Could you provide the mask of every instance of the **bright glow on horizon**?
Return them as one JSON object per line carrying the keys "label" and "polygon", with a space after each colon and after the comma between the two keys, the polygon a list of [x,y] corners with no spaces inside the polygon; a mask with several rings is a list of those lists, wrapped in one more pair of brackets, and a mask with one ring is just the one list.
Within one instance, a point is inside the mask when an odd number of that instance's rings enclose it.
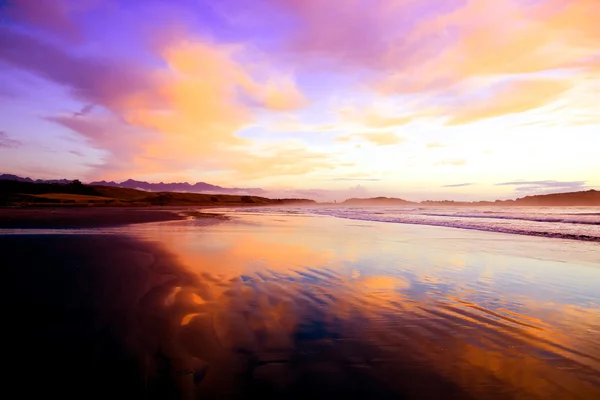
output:
{"label": "bright glow on horizon", "polygon": [[600,108],[596,99],[600,86],[600,3],[596,0],[479,1],[397,0],[258,0],[250,5],[240,0],[167,2],[160,0],[117,2],[62,0],[7,0],[0,8],[5,17],[0,25],[0,172],[35,177],[92,180],[204,181],[222,186],[255,187],[325,200],[357,196],[393,195],[413,200],[513,198],[536,193],[583,190],[600,187]]}

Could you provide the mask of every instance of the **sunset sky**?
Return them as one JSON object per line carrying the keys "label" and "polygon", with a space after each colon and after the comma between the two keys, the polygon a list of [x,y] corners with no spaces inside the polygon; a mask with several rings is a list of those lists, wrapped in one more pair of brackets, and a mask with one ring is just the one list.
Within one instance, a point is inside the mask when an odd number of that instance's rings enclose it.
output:
{"label": "sunset sky", "polygon": [[385,195],[412,199],[485,199],[521,197],[526,194],[583,190],[600,187],[600,0],[113,0],[0,0],[0,172],[35,178],[61,178],[90,180],[203,181],[223,186],[255,187],[324,200]]}

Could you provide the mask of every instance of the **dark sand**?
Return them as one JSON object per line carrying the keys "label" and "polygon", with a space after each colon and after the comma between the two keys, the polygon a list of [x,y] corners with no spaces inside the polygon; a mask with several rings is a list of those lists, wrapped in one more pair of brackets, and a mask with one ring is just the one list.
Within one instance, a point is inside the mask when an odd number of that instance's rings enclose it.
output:
{"label": "dark sand", "polygon": [[[250,323],[256,318],[267,320],[256,307],[240,298],[235,303],[239,309],[221,310],[219,321],[214,321],[210,307],[224,308],[233,306],[207,303],[201,306],[205,314],[184,327],[181,321],[184,316],[198,311],[195,294],[206,298],[216,285],[211,279],[187,271],[158,244],[112,235],[0,235],[0,252],[3,258],[4,351],[3,355],[5,391],[17,393],[19,398],[52,397],[86,399],[93,398],[140,399],[245,398],[346,399],[381,398],[390,399],[405,398],[398,393],[418,393],[434,398],[469,398],[466,394],[437,373],[416,368],[413,359],[397,359],[387,373],[399,376],[400,387],[392,389],[382,381],[383,377],[358,362],[356,366],[345,361],[350,355],[379,354],[371,345],[346,342],[340,354],[322,334],[319,326],[300,326],[291,349],[286,343],[287,334],[271,337],[270,328],[264,331]],[[227,340],[236,343],[254,329],[257,339],[282,350],[264,353],[245,345],[228,345]],[[235,281],[223,288],[236,300]],[[249,320],[238,319],[245,314]]]}
{"label": "dark sand", "polygon": [[55,208],[0,208],[0,228],[39,229],[49,228],[54,229],[77,228],[110,227],[138,223],[167,221],[184,219],[185,217],[178,214],[177,209],[165,210],[141,208],[73,207],[74,208],[59,207]]}
{"label": "dark sand", "polygon": [[[173,309],[166,310],[165,299],[175,287],[193,284],[195,276],[186,272],[161,248],[127,238],[110,235],[18,235],[0,236],[0,253],[2,257],[3,286],[2,290],[4,345],[3,353],[4,395],[13,386],[16,398],[56,397],[61,398],[109,398],[146,399],[185,398],[193,379],[191,360],[179,357],[171,332]],[[201,378],[202,369],[196,371],[196,380]]]}

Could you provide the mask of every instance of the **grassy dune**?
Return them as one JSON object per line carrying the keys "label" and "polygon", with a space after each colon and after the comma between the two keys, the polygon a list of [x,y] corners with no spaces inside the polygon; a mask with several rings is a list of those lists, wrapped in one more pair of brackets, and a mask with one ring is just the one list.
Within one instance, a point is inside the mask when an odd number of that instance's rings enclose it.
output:
{"label": "grassy dune", "polygon": [[52,184],[9,181],[0,181],[0,205],[9,206],[55,205],[78,206],[133,206],[137,207],[152,206],[241,206],[298,203],[311,203],[315,201],[303,199],[272,199],[254,196],[192,193],[162,192],[148,192],[139,190],[106,186],[91,186],[78,183],[66,184]]}

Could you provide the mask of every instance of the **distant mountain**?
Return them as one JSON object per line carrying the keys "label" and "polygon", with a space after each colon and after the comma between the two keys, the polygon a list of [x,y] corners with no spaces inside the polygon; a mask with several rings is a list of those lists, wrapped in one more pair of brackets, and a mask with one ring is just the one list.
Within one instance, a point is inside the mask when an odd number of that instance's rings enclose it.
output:
{"label": "distant mountain", "polygon": [[149,191],[154,192],[179,192],[200,193],[204,192],[233,193],[260,194],[264,194],[265,190],[258,188],[227,188],[203,182],[199,182],[192,184],[186,182],[164,183],[153,183],[129,179],[119,183],[112,181],[98,181],[89,183],[89,185],[105,186],[109,186]]}
{"label": "distant mountain", "polygon": [[347,205],[413,205],[419,203],[409,201],[402,199],[398,198],[378,197],[373,198],[352,198],[348,199],[341,203]]}
{"label": "distant mountain", "polygon": [[420,203],[423,205],[446,206],[600,206],[600,191],[592,189],[587,191],[560,193],[528,196],[514,200],[479,201],[473,202],[437,201],[424,201]]}
{"label": "distant mountain", "polygon": [[22,182],[37,183],[54,183],[67,184],[73,182],[70,180],[65,179],[53,180],[42,180],[40,179],[34,180],[28,177],[23,178],[15,175],[9,174],[0,174],[0,180],[6,180]]}
{"label": "distant mountain", "polygon": [[[108,186],[141,190],[155,192],[178,192],[201,193],[206,192],[227,194],[225,193],[242,193],[252,195],[259,195],[267,192],[260,188],[227,188],[203,182],[199,182],[192,184],[187,182],[167,183],[151,183],[129,179],[120,183],[112,181],[98,181],[89,183],[89,185],[104,186]],[[40,179],[34,180],[28,177],[25,178],[10,174],[0,174],[0,180],[5,180],[34,183],[52,183],[67,184],[73,181],[68,179],[48,180],[42,180]]]}
{"label": "distant mountain", "polygon": [[369,198],[350,198],[339,204],[348,205],[415,205],[417,204],[429,206],[600,206],[600,191],[592,189],[587,191],[549,194],[528,196],[514,200],[476,201],[470,202],[443,200],[439,201],[423,201],[419,203],[396,198],[381,197]]}
{"label": "distant mountain", "polygon": [[591,190],[585,191],[539,195],[528,196],[514,200],[515,205],[534,206],[600,206],[600,191],[592,189]]}

